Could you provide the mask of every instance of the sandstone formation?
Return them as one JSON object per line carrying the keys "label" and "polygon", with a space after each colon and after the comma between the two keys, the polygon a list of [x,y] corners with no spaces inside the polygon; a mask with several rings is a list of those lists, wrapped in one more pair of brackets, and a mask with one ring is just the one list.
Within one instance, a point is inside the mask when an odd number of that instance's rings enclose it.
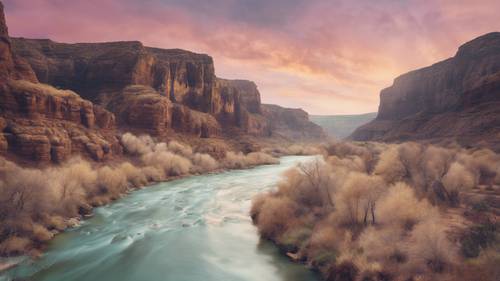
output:
{"label": "sandstone formation", "polygon": [[[179,134],[201,139],[214,138],[230,140],[241,137],[263,137],[282,136],[305,139],[321,137],[321,133],[307,118],[307,113],[301,111],[297,114],[271,113],[262,110],[260,92],[252,81],[219,79],[215,75],[213,59],[209,56],[178,49],[163,49],[147,47],[138,41],[122,42],[65,44],[44,39],[9,38],[2,7],[0,6],[0,154],[29,161],[59,163],[75,153],[99,161],[122,154],[118,136],[127,131],[164,138]],[[279,112],[288,110],[280,108]]]}
{"label": "sandstone formation", "polygon": [[3,5],[0,1],[0,81],[4,81],[10,78],[21,79],[25,79],[36,83],[36,78],[33,72],[29,66],[21,59],[17,56],[15,56],[12,52],[11,42],[8,34],[8,30],[5,19]]}
{"label": "sandstone formation", "polygon": [[[40,81],[62,88],[67,88],[79,93],[82,97],[102,105],[117,115],[120,125],[143,130],[153,135],[162,136],[172,130],[204,137],[219,135],[229,132],[264,137],[271,137],[271,122],[280,122],[268,120],[262,113],[260,94],[254,82],[243,80],[228,80],[215,77],[213,60],[210,56],[177,49],[162,49],[146,47],[139,42],[87,43],[70,44],[58,43],[48,40],[12,38],[15,53],[24,58],[32,67]],[[322,134],[310,135],[304,131],[293,135],[308,139],[316,138]],[[302,126],[316,128],[308,119],[305,114]],[[281,125],[290,124],[282,120]],[[308,131],[316,133],[315,128]],[[136,91],[137,96],[129,91]]]}
{"label": "sandstone formation", "polygon": [[309,121],[308,117],[308,113],[301,109],[284,108],[277,105],[265,104],[262,107],[263,113],[269,121],[270,129],[273,135],[278,135],[293,139],[307,139],[307,136],[314,136],[314,138],[324,138],[325,134],[321,127]]}
{"label": "sandstone formation", "polygon": [[381,91],[378,116],[375,120],[359,128],[352,134],[351,139],[358,140],[399,141],[424,139],[435,140],[453,140],[463,144],[484,144],[495,147],[500,149],[500,32],[494,32],[479,37],[461,46],[455,56],[431,66],[407,73],[395,79],[392,86]]}
{"label": "sandstone formation", "polygon": [[90,157],[98,161],[109,158],[113,153],[119,154],[121,149],[114,134],[114,115],[84,99],[72,91],[56,89],[49,85],[38,83],[37,78],[29,65],[20,57],[13,54],[1,3],[0,4],[0,136],[0,154],[11,154],[23,160],[39,162],[53,162],[58,163],[66,159],[72,154],[79,154]]}

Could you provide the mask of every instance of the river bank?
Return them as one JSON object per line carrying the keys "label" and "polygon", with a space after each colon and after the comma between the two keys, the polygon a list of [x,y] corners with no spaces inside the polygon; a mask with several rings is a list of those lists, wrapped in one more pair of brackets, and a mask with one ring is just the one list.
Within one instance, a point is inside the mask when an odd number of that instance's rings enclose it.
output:
{"label": "river bank", "polygon": [[106,206],[96,208],[94,216],[80,225],[57,236],[39,259],[22,261],[19,266],[0,275],[2,281],[14,278],[41,280],[185,280],[262,280],[262,276],[266,276],[266,280],[303,280],[316,281],[315,274],[283,257],[274,245],[260,239],[248,215],[252,197],[258,193],[273,189],[284,171],[300,162],[307,161],[312,157],[302,156],[289,156],[280,158],[280,164],[259,166],[249,169],[228,171],[215,174],[194,176],[157,184],[137,191]]}
{"label": "river bank", "polygon": [[135,190],[154,183],[168,181],[191,175],[203,174],[232,169],[242,169],[264,164],[278,164],[278,159],[264,152],[253,152],[246,154],[239,152],[227,151],[222,159],[215,159],[207,154],[196,152],[190,146],[173,141],[167,143],[157,142],[147,136],[135,136],[131,134],[124,134],[120,140],[126,151],[127,158],[110,163],[95,163],[79,158],[74,158],[60,165],[41,168],[25,168],[0,157],[0,235],[0,256],[9,257],[23,255],[40,256],[46,244],[62,231],[78,225],[82,219],[91,215],[93,208],[105,205]]}

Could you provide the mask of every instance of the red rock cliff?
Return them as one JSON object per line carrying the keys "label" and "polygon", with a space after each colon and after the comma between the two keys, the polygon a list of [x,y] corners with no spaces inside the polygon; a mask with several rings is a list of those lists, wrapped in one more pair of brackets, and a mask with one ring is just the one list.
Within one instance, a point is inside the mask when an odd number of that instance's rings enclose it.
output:
{"label": "red rock cliff", "polygon": [[[139,42],[86,43],[72,44],[57,43],[50,40],[39,40],[18,38],[12,40],[15,53],[27,60],[36,73],[39,80],[63,88],[72,89],[83,97],[101,104],[116,114],[121,124],[143,129],[152,134],[161,135],[167,133],[170,128],[192,133],[199,136],[208,136],[221,134],[220,128],[238,127],[241,132],[257,136],[271,136],[270,123],[262,113],[260,95],[256,85],[252,81],[219,79],[215,75],[213,60],[210,56],[177,49],[164,49],[145,47]],[[149,95],[140,95],[141,102],[137,103],[139,99],[135,96],[134,109],[124,103],[132,102],[130,91],[124,91],[130,85],[140,85],[149,88]],[[189,125],[185,122],[196,122]]]}
{"label": "red rock cliff", "polygon": [[23,159],[39,162],[60,162],[68,158],[72,154],[79,154],[86,155],[96,160],[108,159],[114,153],[120,153],[120,148],[113,132],[114,126],[114,115],[98,106],[93,105],[90,101],[85,100],[72,91],[59,90],[48,85],[39,83],[29,64],[12,52],[11,44],[3,12],[3,7],[0,2],[0,150],[0,154],[14,155]]}

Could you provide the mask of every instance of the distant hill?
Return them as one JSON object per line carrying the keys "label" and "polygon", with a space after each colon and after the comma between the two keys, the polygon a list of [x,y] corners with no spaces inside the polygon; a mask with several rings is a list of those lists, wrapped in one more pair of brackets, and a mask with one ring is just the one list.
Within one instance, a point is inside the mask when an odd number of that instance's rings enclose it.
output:
{"label": "distant hill", "polygon": [[372,112],[374,113],[370,113],[355,115],[310,115],[309,120],[321,126],[328,135],[336,138],[341,139],[345,138],[351,134],[356,128],[369,122],[376,118],[377,112]]}

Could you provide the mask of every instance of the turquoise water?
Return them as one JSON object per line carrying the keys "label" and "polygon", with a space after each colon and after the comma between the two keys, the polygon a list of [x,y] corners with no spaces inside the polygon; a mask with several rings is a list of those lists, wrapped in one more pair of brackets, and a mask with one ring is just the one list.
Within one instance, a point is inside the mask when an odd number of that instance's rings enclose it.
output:
{"label": "turquoise water", "polygon": [[0,280],[48,280],[52,281],[103,280],[110,281],[114,280],[155,281],[159,280],[178,281],[239,281],[247,280],[270,281],[309,281],[320,279],[302,265],[292,263],[269,242],[260,240],[257,232],[248,215],[252,197],[256,194],[274,188],[285,170],[301,162],[313,159],[309,157],[282,157],[279,165],[262,166],[246,170],[237,170],[217,174],[198,176],[157,184],[135,192],[109,205],[95,210],[95,216],[75,228],[57,236],[52,242],[43,257],[35,261],[27,260],[17,267],[0,275]]}

